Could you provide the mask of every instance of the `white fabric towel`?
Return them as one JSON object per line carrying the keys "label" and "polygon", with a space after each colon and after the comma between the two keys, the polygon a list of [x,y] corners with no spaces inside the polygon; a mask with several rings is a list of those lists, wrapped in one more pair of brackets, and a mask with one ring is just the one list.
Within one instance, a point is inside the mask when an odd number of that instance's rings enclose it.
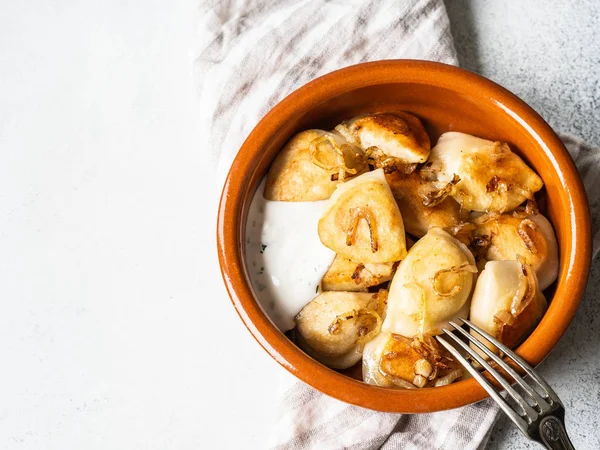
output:
{"label": "white fabric towel", "polygon": [[[275,0],[271,1],[245,0],[201,0],[201,19],[195,68],[202,104],[202,133],[217,169],[218,181],[221,185],[234,157],[247,135],[266,112],[289,93],[314,78],[339,68],[365,61],[402,58],[425,59],[458,64],[443,0],[381,1],[344,0],[318,1]],[[498,414],[498,408],[490,400],[452,411],[419,415],[401,415],[376,412],[349,405],[326,396],[297,380],[282,369],[281,400],[278,423],[274,429],[268,447],[279,449],[475,449],[485,445],[486,437]],[[591,202],[594,236],[594,255],[600,243],[600,183],[600,150],[589,147],[577,139],[562,135],[581,172]]]}

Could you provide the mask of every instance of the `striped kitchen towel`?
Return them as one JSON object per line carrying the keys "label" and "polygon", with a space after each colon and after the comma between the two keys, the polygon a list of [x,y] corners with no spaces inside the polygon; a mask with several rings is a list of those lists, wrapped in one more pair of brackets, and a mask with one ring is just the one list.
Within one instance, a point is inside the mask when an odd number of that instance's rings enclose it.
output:
{"label": "striped kitchen towel", "polygon": [[[247,135],[268,110],[293,90],[319,76],[339,68],[365,61],[402,58],[425,59],[458,64],[443,0],[380,1],[346,0],[315,1],[307,0],[200,0],[200,23],[198,29],[198,46],[195,68],[201,103],[201,131],[221,185],[237,152]],[[349,405],[321,394],[282,370],[279,420],[274,428],[268,447],[280,449],[476,449],[485,445],[486,437],[498,414],[498,408],[489,400],[455,410],[431,414],[403,415],[376,412]],[[582,174],[592,207],[595,254],[600,243],[600,184],[596,183],[600,174],[600,153],[577,139],[562,135]]]}

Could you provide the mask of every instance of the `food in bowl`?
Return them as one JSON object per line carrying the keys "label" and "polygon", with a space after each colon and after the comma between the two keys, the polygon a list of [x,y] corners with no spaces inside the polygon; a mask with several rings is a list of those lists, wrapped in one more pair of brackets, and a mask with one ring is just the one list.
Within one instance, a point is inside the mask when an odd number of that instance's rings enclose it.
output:
{"label": "food in bowl", "polygon": [[544,186],[541,179],[508,145],[457,132],[442,133],[433,149],[421,120],[407,112],[366,114],[343,122],[330,131],[309,129],[294,136],[276,157],[250,208],[246,236],[246,257],[252,284],[264,309],[281,331],[286,332],[307,354],[331,368],[343,370],[362,363],[362,378],[366,383],[395,388],[416,388],[446,385],[462,377],[462,370],[433,339],[451,321],[464,316],[512,347],[522,342],[537,324],[548,307],[542,291],[555,281],[558,271],[558,247],[551,223],[538,211],[534,195]]}

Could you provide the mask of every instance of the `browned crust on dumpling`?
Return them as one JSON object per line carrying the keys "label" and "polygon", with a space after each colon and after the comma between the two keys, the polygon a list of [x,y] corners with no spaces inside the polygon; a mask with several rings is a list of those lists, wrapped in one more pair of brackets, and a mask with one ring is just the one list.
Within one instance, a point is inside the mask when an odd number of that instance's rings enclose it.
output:
{"label": "browned crust on dumpling", "polygon": [[[297,202],[324,200],[329,198],[340,181],[331,170],[326,170],[315,163],[310,153],[310,145],[314,140],[330,133],[320,130],[308,130],[299,133],[292,138],[277,155],[268,172],[263,197],[270,200]],[[357,167],[359,173],[365,168]],[[349,167],[354,167],[351,163]]]}
{"label": "browned crust on dumpling", "polygon": [[417,237],[421,237],[425,235],[429,229],[434,227],[447,228],[454,227],[460,223],[460,206],[456,201],[449,197],[445,199],[440,203],[432,207],[425,207],[418,191],[422,181],[416,172],[408,175],[405,175],[399,172],[394,172],[390,174],[386,174],[386,178],[400,209],[404,223],[406,232]]}
{"label": "browned crust on dumpling", "polygon": [[324,291],[367,291],[369,287],[376,286],[392,279],[395,263],[386,263],[364,264],[355,262],[340,255],[336,255],[335,259],[322,279],[322,287]]}
{"label": "browned crust on dumpling", "polygon": [[360,135],[366,131],[372,132],[391,140],[395,141],[410,151],[411,156],[401,156],[392,152],[384,145],[378,146],[382,151],[387,154],[398,158],[407,163],[411,163],[426,162],[431,146],[430,139],[419,118],[408,112],[401,112],[372,114],[352,120],[348,126],[351,133],[358,137],[361,146],[365,149],[369,144],[360,139]]}
{"label": "browned crust on dumpling", "polygon": [[[319,220],[318,231],[321,242],[327,247],[339,254],[354,261],[361,261],[365,263],[381,263],[398,261],[404,258],[406,254],[405,233],[401,213],[385,180],[382,175],[382,181],[372,179],[350,187],[340,195]],[[349,183],[360,181],[356,179]],[[376,172],[370,172],[367,176]]]}

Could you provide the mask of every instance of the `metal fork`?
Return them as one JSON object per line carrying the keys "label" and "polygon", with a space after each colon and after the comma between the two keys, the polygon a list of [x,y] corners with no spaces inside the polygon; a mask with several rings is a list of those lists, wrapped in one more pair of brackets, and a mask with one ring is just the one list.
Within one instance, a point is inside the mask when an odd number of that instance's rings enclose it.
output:
{"label": "metal fork", "polygon": [[[478,339],[456,323],[450,322],[455,331],[479,349],[488,357],[513,378],[516,383],[525,391],[527,399],[522,396],[489,362],[451,331],[447,329],[443,329],[445,336],[436,336],[438,340],[472,375],[498,404],[501,408],[528,438],[543,444],[546,448],[558,450],[574,448],[566,432],[564,421],[565,410],[563,404],[554,391],[524,360],[504,345],[487,333],[467,320],[460,318],[462,322],[501,351],[504,355],[520,368],[535,382],[542,393],[540,393],[524,380],[522,376]],[[448,342],[446,337],[468,354],[472,361],[476,361],[483,368],[502,386],[512,400],[516,403],[517,407],[511,406],[482,374],[479,370],[463,357],[457,348]]]}

